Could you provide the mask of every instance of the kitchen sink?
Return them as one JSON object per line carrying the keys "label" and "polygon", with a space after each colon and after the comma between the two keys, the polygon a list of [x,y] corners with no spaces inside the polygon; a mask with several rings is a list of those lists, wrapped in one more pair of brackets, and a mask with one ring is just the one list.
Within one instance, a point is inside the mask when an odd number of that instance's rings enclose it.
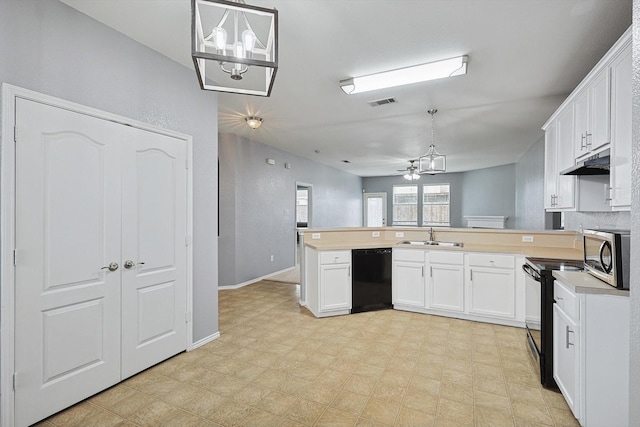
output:
{"label": "kitchen sink", "polygon": [[456,242],[433,241],[432,240],[412,241],[406,240],[408,241],[402,241],[397,244],[401,244],[417,245],[430,246],[441,246],[458,247],[462,247],[464,243]]}

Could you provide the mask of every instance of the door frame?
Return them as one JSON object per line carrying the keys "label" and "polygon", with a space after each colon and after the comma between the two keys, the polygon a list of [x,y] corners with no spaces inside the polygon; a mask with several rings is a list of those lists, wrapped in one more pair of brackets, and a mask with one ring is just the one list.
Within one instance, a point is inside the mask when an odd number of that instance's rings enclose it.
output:
{"label": "door frame", "polygon": [[387,218],[388,214],[387,209],[388,208],[387,203],[387,192],[363,192],[363,227],[368,227],[367,222],[367,199],[369,196],[376,197],[381,197],[383,200],[383,222],[382,227],[386,227],[388,223]]}
{"label": "door frame", "polygon": [[187,233],[186,294],[188,321],[185,325],[187,334],[186,350],[190,351],[193,347],[192,295],[193,263],[193,229],[192,218],[193,199],[192,136],[164,129],[135,120],[5,83],[1,83],[0,90],[2,96],[0,110],[1,117],[0,186],[0,414],[0,426],[10,426],[14,424],[15,395],[14,391],[15,371],[14,345],[15,341],[15,283],[14,256],[19,259],[19,254],[14,255],[15,242],[15,209],[16,205],[15,182],[15,113],[16,97],[36,102],[105,120],[172,137],[184,141],[187,149],[187,222]]}

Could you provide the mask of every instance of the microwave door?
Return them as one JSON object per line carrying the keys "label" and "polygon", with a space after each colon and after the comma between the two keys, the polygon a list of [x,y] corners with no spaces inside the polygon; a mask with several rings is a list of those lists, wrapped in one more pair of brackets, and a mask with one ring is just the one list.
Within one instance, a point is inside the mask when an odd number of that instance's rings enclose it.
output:
{"label": "microwave door", "polygon": [[600,267],[602,271],[608,274],[612,271],[613,265],[612,249],[610,242],[605,240],[602,243],[599,249],[599,255]]}

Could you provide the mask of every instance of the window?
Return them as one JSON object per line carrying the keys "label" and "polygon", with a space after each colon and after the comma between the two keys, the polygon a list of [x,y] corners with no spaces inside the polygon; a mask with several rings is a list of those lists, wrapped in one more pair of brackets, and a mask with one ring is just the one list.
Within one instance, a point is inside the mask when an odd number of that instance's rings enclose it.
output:
{"label": "window", "polygon": [[443,184],[429,185],[425,184],[423,187],[423,226],[450,226],[450,184]]}
{"label": "window", "polygon": [[418,225],[418,185],[393,185],[393,225]]}
{"label": "window", "polygon": [[296,193],[296,223],[298,228],[303,228],[308,227],[309,217],[309,188],[300,186],[298,186]]}

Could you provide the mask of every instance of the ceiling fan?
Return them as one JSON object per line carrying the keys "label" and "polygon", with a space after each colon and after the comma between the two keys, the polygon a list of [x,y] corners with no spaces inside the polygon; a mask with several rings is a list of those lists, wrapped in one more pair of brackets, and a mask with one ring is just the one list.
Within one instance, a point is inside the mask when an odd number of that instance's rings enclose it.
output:
{"label": "ceiling fan", "polygon": [[405,169],[401,169],[397,171],[402,172],[406,172],[403,177],[407,180],[412,181],[417,180],[421,177],[418,173],[418,167],[413,164],[418,160],[416,159],[412,159],[414,160],[408,160],[410,164],[410,166]]}

